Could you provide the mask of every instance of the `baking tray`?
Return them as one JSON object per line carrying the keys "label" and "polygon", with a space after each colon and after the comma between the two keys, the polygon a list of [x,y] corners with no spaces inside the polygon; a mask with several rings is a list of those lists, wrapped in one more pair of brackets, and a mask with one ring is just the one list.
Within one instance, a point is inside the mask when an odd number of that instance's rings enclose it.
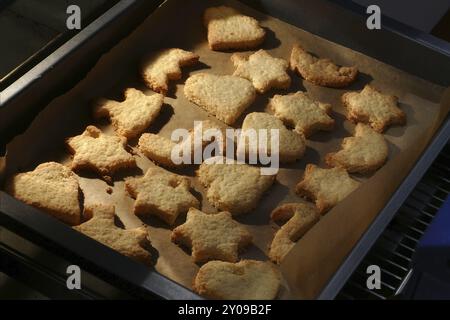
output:
{"label": "baking tray", "polygon": [[[275,4],[269,1],[243,1],[259,10],[286,21],[301,28],[388,63],[406,71],[436,83],[447,86],[449,79],[445,78],[450,68],[449,50],[442,41],[431,41],[424,45],[423,38],[417,37],[418,41],[413,40],[411,34],[403,34],[399,31],[393,32],[390,28],[372,33],[365,28],[365,20],[359,15],[326,1],[280,1]],[[15,200],[1,192],[0,197],[0,219],[12,229],[40,242],[74,261],[81,261],[84,268],[96,271],[111,280],[126,283],[142,290],[164,298],[195,298],[195,295],[154,272],[149,273],[147,269],[98,244],[94,245],[89,242],[89,250],[83,249],[88,243],[76,233],[72,232],[67,233],[67,228],[58,222]],[[321,294],[320,298],[332,298],[336,294],[359,260],[370,247],[370,244],[384,228],[383,223],[391,219],[397,205],[400,206],[406,196],[428,166],[449,136],[449,123],[448,118],[416,165],[386,206]],[[99,23],[95,32],[107,31],[109,26]],[[0,111],[6,118],[10,107],[5,103]],[[410,55],[421,58],[411,65],[407,65]],[[67,55],[76,55],[77,48],[73,48]],[[101,261],[95,261],[94,257],[100,255],[105,258]],[[132,19],[131,15],[121,15],[125,20]],[[390,52],[386,54],[386,44],[389,44]],[[14,125],[14,121],[10,121],[10,127]],[[428,65],[421,61],[429,61]],[[339,24],[340,28],[332,27]],[[47,79],[46,85],[51,86]],[[88,41],[94,41],[94,36]],[[404,52],[409,52],[406,58]],[[323,20],[323,24],[317,22]]]}

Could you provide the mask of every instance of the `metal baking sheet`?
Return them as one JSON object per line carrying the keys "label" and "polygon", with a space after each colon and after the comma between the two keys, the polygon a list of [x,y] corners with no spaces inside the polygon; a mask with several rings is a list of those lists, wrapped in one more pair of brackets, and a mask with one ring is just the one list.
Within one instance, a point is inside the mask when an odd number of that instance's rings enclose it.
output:
{"label": "metal baking sheet", "polygon": [[[322,49],[323,51],[325,47],[323,47]],[[342,57],[341,57],[337,59],[342,59]],[[311,89],[311,88],[308,89],[314,90],[314,88]],[[316,90],[318,91],[314,91],[317,92],[321,90]],[[276,49],[274,49],[275,51],[276,53]],[[117,86],[117,87],[121,87],[119,86],[121,85]],[[312,48],[311,49],[312,51]],[[307,87],[307,84],[306,85]]]}

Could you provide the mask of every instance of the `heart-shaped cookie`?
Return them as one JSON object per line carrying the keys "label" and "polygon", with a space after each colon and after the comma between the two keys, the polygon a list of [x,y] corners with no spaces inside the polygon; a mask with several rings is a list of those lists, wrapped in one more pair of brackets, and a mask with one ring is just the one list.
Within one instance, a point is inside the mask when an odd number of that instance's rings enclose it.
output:
{"label": "heart-shaped cookie", "polygon": [[270,300],[275,298],[279,289],[281,278],[280,272],[270,263],[266,262],[251,260],[243,260],[237,263],[217,261],[210,261],[201,267],[194,280],[193,287],[194,291],[203,296],[210,299],[233,300]]}
{"label": "heart-shaped cookie", "polygon": [[210,113],[214,115],[220,120],[231,126],[243,112],[248,107],[252,104],[256,96],[256,92],[251,82],[245,79],[236,76],[226,75],[222,76],[218,75],[203,73],[198,73],[187,79],[184,89],[184,93],[189,100],[203,108]]}
{"label": "heart-shaped cookie", "polygon": [[259,24],[257,20],[251,17],[243,15],[233,8],[224,6],[208,8],[204,14],[204,23],[208,30],[208,41],[210,49],[215,50],[240,49],[249,49],[257,47],[264,41],[265,35],[265,30],[259,26]]}
{"label": "heart-shaped cookie", "polygon": [[79,188],[78,177],[68,168],[58,163],[52,162],[40,164],[34,171],[18,174],[12,177],[8,183],[6,188],[7,192],[16,198],[28,204],[43,210],[60,220],[70,225],[78,225],[81,221],[81,211],[79,199]]}

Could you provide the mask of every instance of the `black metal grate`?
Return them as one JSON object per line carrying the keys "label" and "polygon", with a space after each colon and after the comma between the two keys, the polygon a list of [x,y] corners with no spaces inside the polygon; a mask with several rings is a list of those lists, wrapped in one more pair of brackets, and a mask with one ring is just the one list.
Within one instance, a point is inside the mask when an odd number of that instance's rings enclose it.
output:
{"label": "black metal grate", "polygon": [[[410,195],[389,225],[357,268],[337,297],[337,299],[383,299],[394,298],[400,294],[410,275],[412,258],[417,244],[450,192],[450,145],[447,145]],[[378,265],[381,270],[381,290],[369,290],[366,286],[367,275],[366,270],[369,265]]]}

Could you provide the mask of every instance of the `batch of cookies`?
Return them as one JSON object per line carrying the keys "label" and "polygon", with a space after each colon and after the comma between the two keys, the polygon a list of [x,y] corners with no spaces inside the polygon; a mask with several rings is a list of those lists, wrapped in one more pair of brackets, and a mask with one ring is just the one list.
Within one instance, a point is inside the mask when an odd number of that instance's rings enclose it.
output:
{"label": "batch of cookies", "polygon": [[[171,240],[191,250],[192,260],[201,266],[193,282],[194,291],[209,299],[275,299],[279,291],[281,275],[273,263],[279,264],[294,245],[324,214],[358,187],[359,182],[350,177],[349,173],[368,173],[379,169],[388,159],[388,145],[382,133],[391,124],[405,124],[405,113],[398,108],[396,97],[383,94],[368,84],[361,92],[347,92],[341,98],[347,112],[347,119],[356,123],[354,136],[343,139],[341,150],[327,155],[325,161],[330,168],[321,168],[313,164],[307,164],[303,179],[294,187],[297,194],[315,202],[315,204],[295,203],[282,204],[271,213],[271,219],[280,225],[267,252],[271,261],[240,260],[238,253],[252,242],[252,236],[245,226],[234,220],[234,216],[252,211],[276,179],[276,175],[261,175],[258,167],[235,162],[230,164],[202,163],[196,173],[198,181],[205,187],[207,199],[220,213],[210,214],[200,211],[201,204],[192,191],[191,181],[188,177],[173,173],[168,170],[184,164],[174,164],[170,152],[178,144],[157,134],[144,133],[159,115],[171,80],[181,79],[181,67],[197,64],[200,57],[194,53],[173,47],[156,53],[147,58],[141,69],[141,76],[146,85],[156,93],[149,96],[136,89],[126,89],[124,101],[100,100],[96,102],[93,113],[96,118],[109,118],[116,135],[106,134],[94,126],[88,126],[81,135],[67,139],[67,145],[73,157],[70,168],[55,162],[41,164],[33,171],[16,175],[9,180],[5,189],[16,198],[45,211],[79,231],[133,259],[151,265],[151,255],[145,248],[150,243],[146,227],[127,230],[114,225],[115,207],[99,203],[82,209],[79,198],[81,192],[76,171],[92,170],[108,181],[119,170],[136,167],[136,155],[146,157],[156,164],[140,177],[125,178],[125,190],[134,201],[134,214],[141,216],[154,215],[172,228],[178,217],[186,216],[185,222],[173,228]],[[208,120],[202,122],[202,127],[223,130],[234,123],[254,101],[257,95],[273,89],[290,89],[291,83],[289,68],[307,81],[319,86],[343,88],[354,82],[358,74],[357,67],[341,67],[326,59],[316,58],[295,44],[289,61],[272,56],[262,48],[249,56],[238,53],[231,54],[231,62],[236,68],[233,75],[220,75],[209,73],[196,73],[187,79],[184,86],[184,94],[190,102],[199,106],[225,124],[221,126]],[[295,162],[303,156],[306,148],[306,140],[320,130],[332,131],[335,124],[329,104],[317,101],[304,91],[274,96],[268,105],[270,113],[254,112],[246,115],[241,129],[280,129],[279,158],[282,163]],[[264,41],[266,32],[256,19],[241,14],[233,8],[222,6],[207,9],[204,14],[204,22],[208,32],[208,42],[211,50],[220,51],[257,49]],[[127,140],[139,137],[135,156],[127,150]]]}

